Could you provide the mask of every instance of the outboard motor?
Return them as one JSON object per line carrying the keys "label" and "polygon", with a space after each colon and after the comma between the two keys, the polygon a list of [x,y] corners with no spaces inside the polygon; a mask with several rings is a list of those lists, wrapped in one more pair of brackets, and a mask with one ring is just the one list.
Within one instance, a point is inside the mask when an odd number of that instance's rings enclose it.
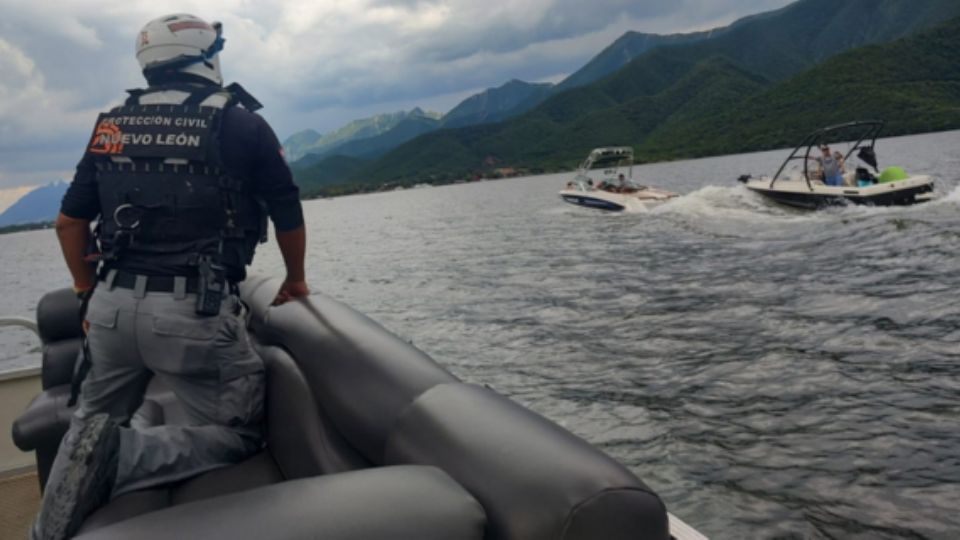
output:
{"label": "outboard motor", "polygon": [[747,183],[752,177],[752,175],[748,174],[743,174],[738,177],[738,181],[742,183]]}

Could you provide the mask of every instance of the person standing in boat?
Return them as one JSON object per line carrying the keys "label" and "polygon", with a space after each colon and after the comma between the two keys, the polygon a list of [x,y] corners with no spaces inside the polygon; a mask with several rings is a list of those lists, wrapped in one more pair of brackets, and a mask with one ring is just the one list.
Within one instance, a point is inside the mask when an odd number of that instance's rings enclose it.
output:
{"label": "person standing in boat", "polygon": [[841,166],[842,158],[839,162],[831,152],[829,145],[823,144],[820,148],[822,156],[816,159],[820,166],[821,174],[823,175],[824,183],[831,186],[843,186],[843,178],[841,170]]}
{"label": "person standing in boat", "polygon": [[840,185],[855,185],[852,183],[848,183],[846,178],[845,161],[843,155],[840,151],[834,151],[833,156],[838,165],[838,169],[840,176]]}
{"label": "person standing in boat", "polygon": [[[245,334],[245,308],[236,293],[259,240],[265,239],[267,215],[273,223],[287,273],[275,300],[276,305],[309,294],[304,271],[306,237],[299,195],[276,137],[264,119],[253,112],[260,104],[238,85],[222,86],[218,55],[224,43],[219,23],[210,24],[192,15],[175,14],[150,21],[137,36],[136,54],[149,88],[131,91],[125,105],[100,115],[89,145],[64,198],[55,227],[77,294],[87,301],[84,323],[88,371],[80,389],[78,406],[52,467],[40,511],[31,533],[32,538],[57,539],[73,536],[89,513],[113,497],[135,490],[180,480],[243,460],[261,449],[264,391],[264,367]],[[184,425],[164,425],[141,429],[129,427],[129,418],[142,402],[146,384],[155,376],[175,392],[189,420]],[[102,264],[96,275],[85,257],[93,219],[98,219]]]}

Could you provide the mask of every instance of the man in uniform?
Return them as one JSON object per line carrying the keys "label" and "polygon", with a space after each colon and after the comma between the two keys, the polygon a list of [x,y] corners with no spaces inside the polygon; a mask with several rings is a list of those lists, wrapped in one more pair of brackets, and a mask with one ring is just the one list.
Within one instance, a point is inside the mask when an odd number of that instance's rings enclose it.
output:
{"label": "man in uniform", "polygon": [[[260,105],[237,84],[223,87],[217,54],[224,45],[220,25],[179,13],[148,22],[136,39],[137,58],[150,87],[132,91],[125,104],[99,116],[92,138],[63,201],[55,228],[78,295],[88,301],[84,323],[89,371],[79,392],[79,405],[53,465],[32,537],[56,540],[74,535],[89,513],[116,495],[185,478],[239,461],[261,450],[265,367],[250,346],[236,284],[245,278],[245,266],[251,262],[257,242],[265,235],[266,215],[272,220],[287,274],[274,303],[278,304],[309,294],[304,275],[305,231],[298,193],[276,137],[263,118],[253,113]],[[174,392],[188,419],[185,424],[129,428],[130,415],[141,405],[146,385],[154,376]],[[101,266],[96,274],[89,263],[90,223],[97,218]]]}

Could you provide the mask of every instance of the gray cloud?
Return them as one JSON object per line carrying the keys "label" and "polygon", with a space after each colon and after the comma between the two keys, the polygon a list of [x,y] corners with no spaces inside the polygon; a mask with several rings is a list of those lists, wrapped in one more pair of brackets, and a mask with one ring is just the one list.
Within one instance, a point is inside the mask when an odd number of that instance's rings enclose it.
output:
{"label": "gray cloud", "polygon": [[184,0],[172,8],[150,0],[103,0],[35,2],[0,0],[0,136],[0,188],[60,179],[74,165],[98,111],[120,101],[123,89],[143,85],[133,53],[134,35],[147,20],[177,9],[224,22],[227,43],[221,59],[226,79],[240,81],[267,106],[263,113],[282,137],[308,126],[325,132],[361,116],[430,104],[448,108],[470,93],[517,78],[530,81],[558,79],[574,71],[627,30],[663,33],[689,31],[731,22],[736,18],[786,5],[790,0],[525,0],[345,0],[334,2],[304,2],[297,0]]}

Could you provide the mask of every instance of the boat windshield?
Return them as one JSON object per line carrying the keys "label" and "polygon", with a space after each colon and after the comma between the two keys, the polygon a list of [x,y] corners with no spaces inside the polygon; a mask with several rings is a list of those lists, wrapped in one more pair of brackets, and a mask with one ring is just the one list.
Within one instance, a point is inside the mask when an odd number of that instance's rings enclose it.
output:
{"label": "boat windshield", "polygon": [[594,149],[580,166],[572,183],[577,189],[584,190],[594,189],[606,185],[613,185],[636,188],[642,188],[632,179],[633,151],[631,147],[608,147]]}

